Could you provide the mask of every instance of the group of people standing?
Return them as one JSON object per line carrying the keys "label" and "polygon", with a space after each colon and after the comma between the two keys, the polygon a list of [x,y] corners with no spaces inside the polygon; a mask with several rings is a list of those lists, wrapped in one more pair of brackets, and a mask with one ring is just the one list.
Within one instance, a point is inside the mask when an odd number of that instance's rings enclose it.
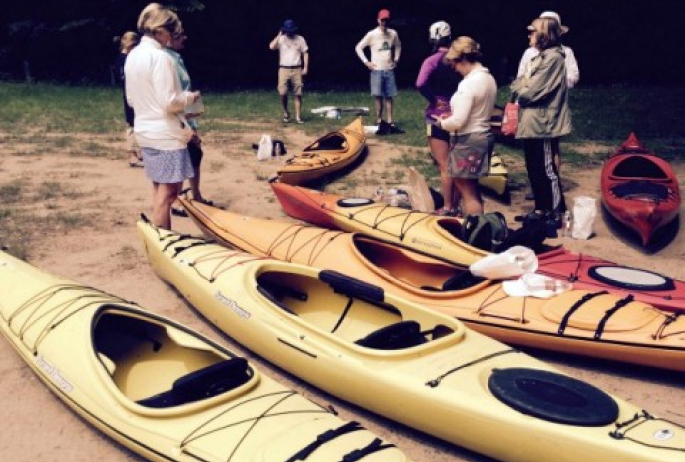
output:
{"label": "group of people standing", "polygon": [[[497,91],[495,80],[481,63],[481,46],[470,37],[462,36],[452,40],[451,26],[442,20],[430,26],[429,37],[434,49],[432,54],[423,62],[415,85],[428,102],[425,112],[428,142],[433,158],[439,167],[444,206],[434,213],[449,216],[483,213],[483,203],[477,184],[478,178],[488,174],[494,143],[490,122]],[[515,137],[522,140],[527,171],[535,203],[534,211],[524,217],[524,221],[545,220],[551,227],[559,228],[566,206],[559,176],[559,138],[571,132],[571,119],[568,103],[568,89],[576,84],[579,78],[578,66],[571,49],[562,45],[561,36],[568,31],[557,13],[549,11],[543,13],[528,25],[529,45],[521,60],[518,77],[510,86],[513,101],[519,103],[519,121]]]}
{"label": "group of people standing", "polygon": [[[170,229],[173,206],[185,180],[189,180],[194,199],[208,203],[200,192],[199,181],[202,152],[196,119],[200,114],[192,108],[202,96],[192,89],[190,78],[179,52],[187,38],[177,14],[157,3],[152,3],[141,12],[137,24],[139,34],[128,31],[122,38],[118,67],[124,86],[124,102],[127,124],[127,146],[130,166],[139,166],[142,159],[147,176],[153,183],[152,221],[157,227]],[[491,126],[491,114],[496,101],[497,86],[494,78],[481,62],[481,46],[472,37],[460,36],[453,40],[451,26],[442,20],[429,27],[429,38],[434,50],[420,68],[415,86],[428,102],[425,112],[426,134],[433,158],[439,167],[444,206],[434,213],[441,215],[479,214],[484,212],[477,181],[489,171],[494,142]],[[545,219],[559,226],[566,207],[559,177],[559,138],[571,132],[571,120],[568,105],[568,89],[577,83],[579,75],[573,52],[561,44],[561,36],[568,31],[555,12],[545,12],[528,26],[530,48],[523,54],[517,79],[510,86],[512,97],[520,106],[516,138],[523,140],[526,166],[536,206],[526,219]],[[391,12],[383,8],[377,15],[378,26],[366,34],[354,49],[370,71],[370,83],[379,129],[389,133],[402,131],[393,123],[393,100],[397,93],[394,71],[401,55],[401,44],[397,32],[387,27]],[[309,63],[307,44],[292,20],[286,20],[269,47],[280,52],[278,83],[284,122],[289,122],[288,93],[291,88],[295,97],[295,121],[301,123],[303,76],[307,74]],[[370,48],[370,58],[365,55],[365,48]]]}

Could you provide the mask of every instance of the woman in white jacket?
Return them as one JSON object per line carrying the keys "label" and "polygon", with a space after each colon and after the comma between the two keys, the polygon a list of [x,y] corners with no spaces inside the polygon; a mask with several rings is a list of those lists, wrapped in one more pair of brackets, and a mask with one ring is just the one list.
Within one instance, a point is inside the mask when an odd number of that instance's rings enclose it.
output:
{"label": "woman in white jacket", "polygon": [[199,93],[183,91],[172,59],[164,50],[175,34],[183,33],[181,23],[175,13],[156,4],[151,4],[142,11],[138,24],[143,36],[140,43],[128,56],[125,67],[127,100],[135,111],[134,132],[142,153],[146,174],[153,184],[153,207],[151,220],[157,227],[171,229],[171,206],[180,191],[183,181],[194,176],[187,148],[187,144],[193,136],[193,132],[188,126],[183,115],[184,108],[197,100]]}

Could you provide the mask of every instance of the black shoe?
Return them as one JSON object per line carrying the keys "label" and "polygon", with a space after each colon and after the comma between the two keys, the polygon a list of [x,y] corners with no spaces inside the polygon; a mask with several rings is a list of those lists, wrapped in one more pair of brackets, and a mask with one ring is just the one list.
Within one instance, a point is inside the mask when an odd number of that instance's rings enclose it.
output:
{"label": "black shoe", "polygon": [[387,125],[389,125],[389,132],[392,134],[401,134],[405,133],[405,131],[398,127],[396,124],[392,123]]}
{"label": "black shoe", "polygon": [[518,222],[522,222],[524,227],[525,226],[530,223],[537,222],[545,219],[545,214],[538,212],[534,211],[523,215],[514,216],[514,220]]}
{"label": "black shoe", "polygon": [[381,121],[378,126],[378,128],[376,132],[376,135],[386,135],[391,133],[391,125],[384,121]]}
{"label": "black shoe", "polygon": [[171,210],[171,214],[175,216],[182,217],[186,217],[188,216],[187,212],[183,209],[172,207]]}

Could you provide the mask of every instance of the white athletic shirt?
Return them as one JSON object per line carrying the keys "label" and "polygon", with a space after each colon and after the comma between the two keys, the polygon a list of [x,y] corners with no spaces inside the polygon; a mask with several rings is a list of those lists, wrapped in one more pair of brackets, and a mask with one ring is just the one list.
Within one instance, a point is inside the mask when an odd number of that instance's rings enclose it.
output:
{"label": "white athletic shirt", "polygon": [[394,69],[395,63],[399,60],[401,52],[401,43],[397,32],[393,29],[388,29],[384,32],[379,26],[366,34],[356,46],[355,50],[359,58],[365,63],[369,61],[364,53],[364,48],[369,47],[371,56],[370,61],[376,66],[374,70],[389,70]]}

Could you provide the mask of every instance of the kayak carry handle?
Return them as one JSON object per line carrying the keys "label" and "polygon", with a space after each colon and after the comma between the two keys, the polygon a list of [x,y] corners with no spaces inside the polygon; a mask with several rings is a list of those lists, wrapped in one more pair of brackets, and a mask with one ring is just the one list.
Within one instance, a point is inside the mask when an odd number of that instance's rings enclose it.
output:
{"label": "kayak carry handle", "polygon": [[382,303],[384,300],[384,292],[382,288],[332,270],[322,270],[319,274],[319,279],[328,284],[333,288],[335,292],[352,297],[357,298],[376,303]]}

